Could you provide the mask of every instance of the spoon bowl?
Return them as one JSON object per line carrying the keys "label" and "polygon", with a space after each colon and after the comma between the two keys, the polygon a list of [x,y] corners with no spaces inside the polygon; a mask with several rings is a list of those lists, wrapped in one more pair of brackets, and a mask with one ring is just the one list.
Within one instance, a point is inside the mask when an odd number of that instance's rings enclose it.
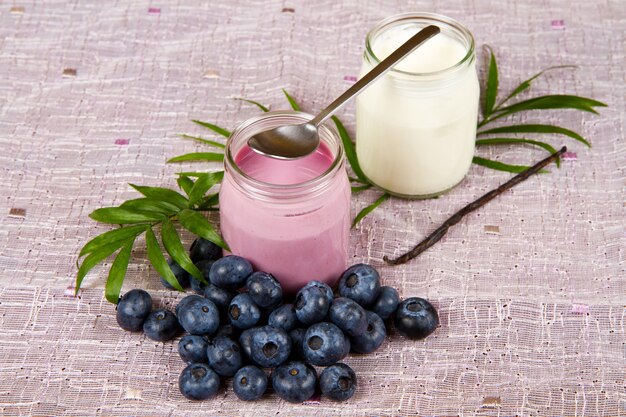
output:
{"label": "spoon bowl", "polygon": [[397,63],[426,41],[440,32],[440,28],[431,24],[418,32],[381,62],[323,110],[309,122],[297,125],[286,125],[258,133],[248,140],[248,144],[254,151],[276,159],[295,159],[303,157],[315,151],[319,145],[320,140],[317,127],[352,98],[387,72]]}

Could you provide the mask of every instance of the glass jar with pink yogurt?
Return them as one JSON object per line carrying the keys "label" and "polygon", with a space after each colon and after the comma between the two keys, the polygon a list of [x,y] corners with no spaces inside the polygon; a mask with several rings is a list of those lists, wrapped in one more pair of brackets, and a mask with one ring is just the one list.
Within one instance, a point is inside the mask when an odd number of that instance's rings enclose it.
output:
{"label": "glass jar with pink yogurt", "polygon": [[225,173],[220,192],[220,219],[222,235],[230,247],[232,253],[250,260],[255,269],[273,274],[281,284],[285,292],[293,293],[312,279],[334,285],[346,267],[348,252],[350,217],[350,187],[345,168],[344,153],[340,139],[335,129],[327,125],[322,125],[319,130],[321,141],[319,148],[312,154],[296,160],[279,160],[256,153],[247,144],[248,139],[256,133],[287,124],[297,124],[310,120],[313,116],[299,112],[282,111],[265,113],[261,116],[247,120],[234,131],[226,144],[225,157]]}

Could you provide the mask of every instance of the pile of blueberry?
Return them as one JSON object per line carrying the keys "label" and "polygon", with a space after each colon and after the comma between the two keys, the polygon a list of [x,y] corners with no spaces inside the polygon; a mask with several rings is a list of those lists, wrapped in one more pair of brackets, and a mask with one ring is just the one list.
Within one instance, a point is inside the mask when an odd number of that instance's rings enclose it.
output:
{"label": "pile of blueberry", "polygon": [[[263,368],[272,368],[271,387],[282,399],[292,402],[302,402],[312,397],[318,384],[322,394],[332,400],[345,401],[354,394],[357,383],[355,372],[348,366],[340,362],[350,351],[364,354],[374,352],[383,342],[387,333],[385,321],[392,323],[401,334],[413,340],[424,338],[434,331],[439,323],[437,312],[428,301],[415,297],[401,301],[395,288],[380,285],[379,275],[375,269],[365,264],[352,265],[340,277],[336,296],[327,284],[312,280],[298,292],[293,303],[283,303],[283,289],[271,274],[254,270],[248,260],[234,255],[221,257],[221,248],[199,237],[191,246],[190,256],[209,284],[204,284],[192,277],[177,264],[170,260],[170,267],[183,288],[190,286],[196,294],[187,296],[178,303],[174,313],[166,309],[152,310],[152,298],[147,292],[137,289],[131,290],[120,299],[117,309],[117,321],[124,330],[143,331],[148,338],[161,342],[171,339],[183,330],[187,333],[179,341],[178,350],[181,357],[188,364],[179,377],[179,389],[187,399],[202,400],[214,397],[220,388],[220,377],[233,377],[233,389],[238,398],[248,401],[260,399],[271,382]],[[318,378],[315,367],[325,367]]]}

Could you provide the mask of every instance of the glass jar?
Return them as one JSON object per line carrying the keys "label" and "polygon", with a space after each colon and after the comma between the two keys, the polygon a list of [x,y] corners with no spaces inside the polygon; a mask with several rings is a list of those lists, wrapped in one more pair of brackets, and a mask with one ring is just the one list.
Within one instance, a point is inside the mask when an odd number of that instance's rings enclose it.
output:
{"label": "glass jar", "polygon": [[429,24],[440,26],[441,33],[430,39],[357,97],[356,116],[356,149],[361,168],[368,179],[382,189],[394,195],[407,198],[430,198],[446,192],[460,183],[469,170],[474,152],[479,99],[479,86],[475,63],[474,39],[469,30],[453,19],[441,15],[422,13],[397,15],[383,20],[368,33],[360,76],[364,75],[411,36]]}
{"label": "glass jar", "polygon": [[321,142],[317,152],[300,159],[287,161],[270,158],[254,152],[247,144],[248,139],[257,133],[286,124],[300,124],[314,117],[302,112],[281,111],[267,113],[246,121],[235,130],[227,141],[225,152],[225,174],[219,196],[221,232],[232,252],[251,261],[255,269],[273,274],[281,284],[285,293],[294,293],[309,281],[317,280],[334,285],[346,267],[348,253],[350,218],[350,186],[345,168],[344,153],[340,138],[335,128],[325,124],[319,127]]}

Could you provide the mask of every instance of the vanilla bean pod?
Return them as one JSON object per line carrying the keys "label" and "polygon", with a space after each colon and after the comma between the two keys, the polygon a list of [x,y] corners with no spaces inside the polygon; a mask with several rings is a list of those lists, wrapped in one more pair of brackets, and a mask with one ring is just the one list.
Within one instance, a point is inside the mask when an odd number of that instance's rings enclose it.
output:
{"label": "vanilla bean pod", "polygon": [[384,255],[384,261],[391,265],[397,265],[406,263],[416,257],[439,241],[447,232],[450,227],[458,223],[464,216],[481,207],[499,195],[516,185],[522,182],[558,158],[566,151],[565,145],[557,152],[542,160],[526,170],[518,174],[503,184],[462,208],[449,218],[438,228],[411,250],[395,259],[391,259]]}

